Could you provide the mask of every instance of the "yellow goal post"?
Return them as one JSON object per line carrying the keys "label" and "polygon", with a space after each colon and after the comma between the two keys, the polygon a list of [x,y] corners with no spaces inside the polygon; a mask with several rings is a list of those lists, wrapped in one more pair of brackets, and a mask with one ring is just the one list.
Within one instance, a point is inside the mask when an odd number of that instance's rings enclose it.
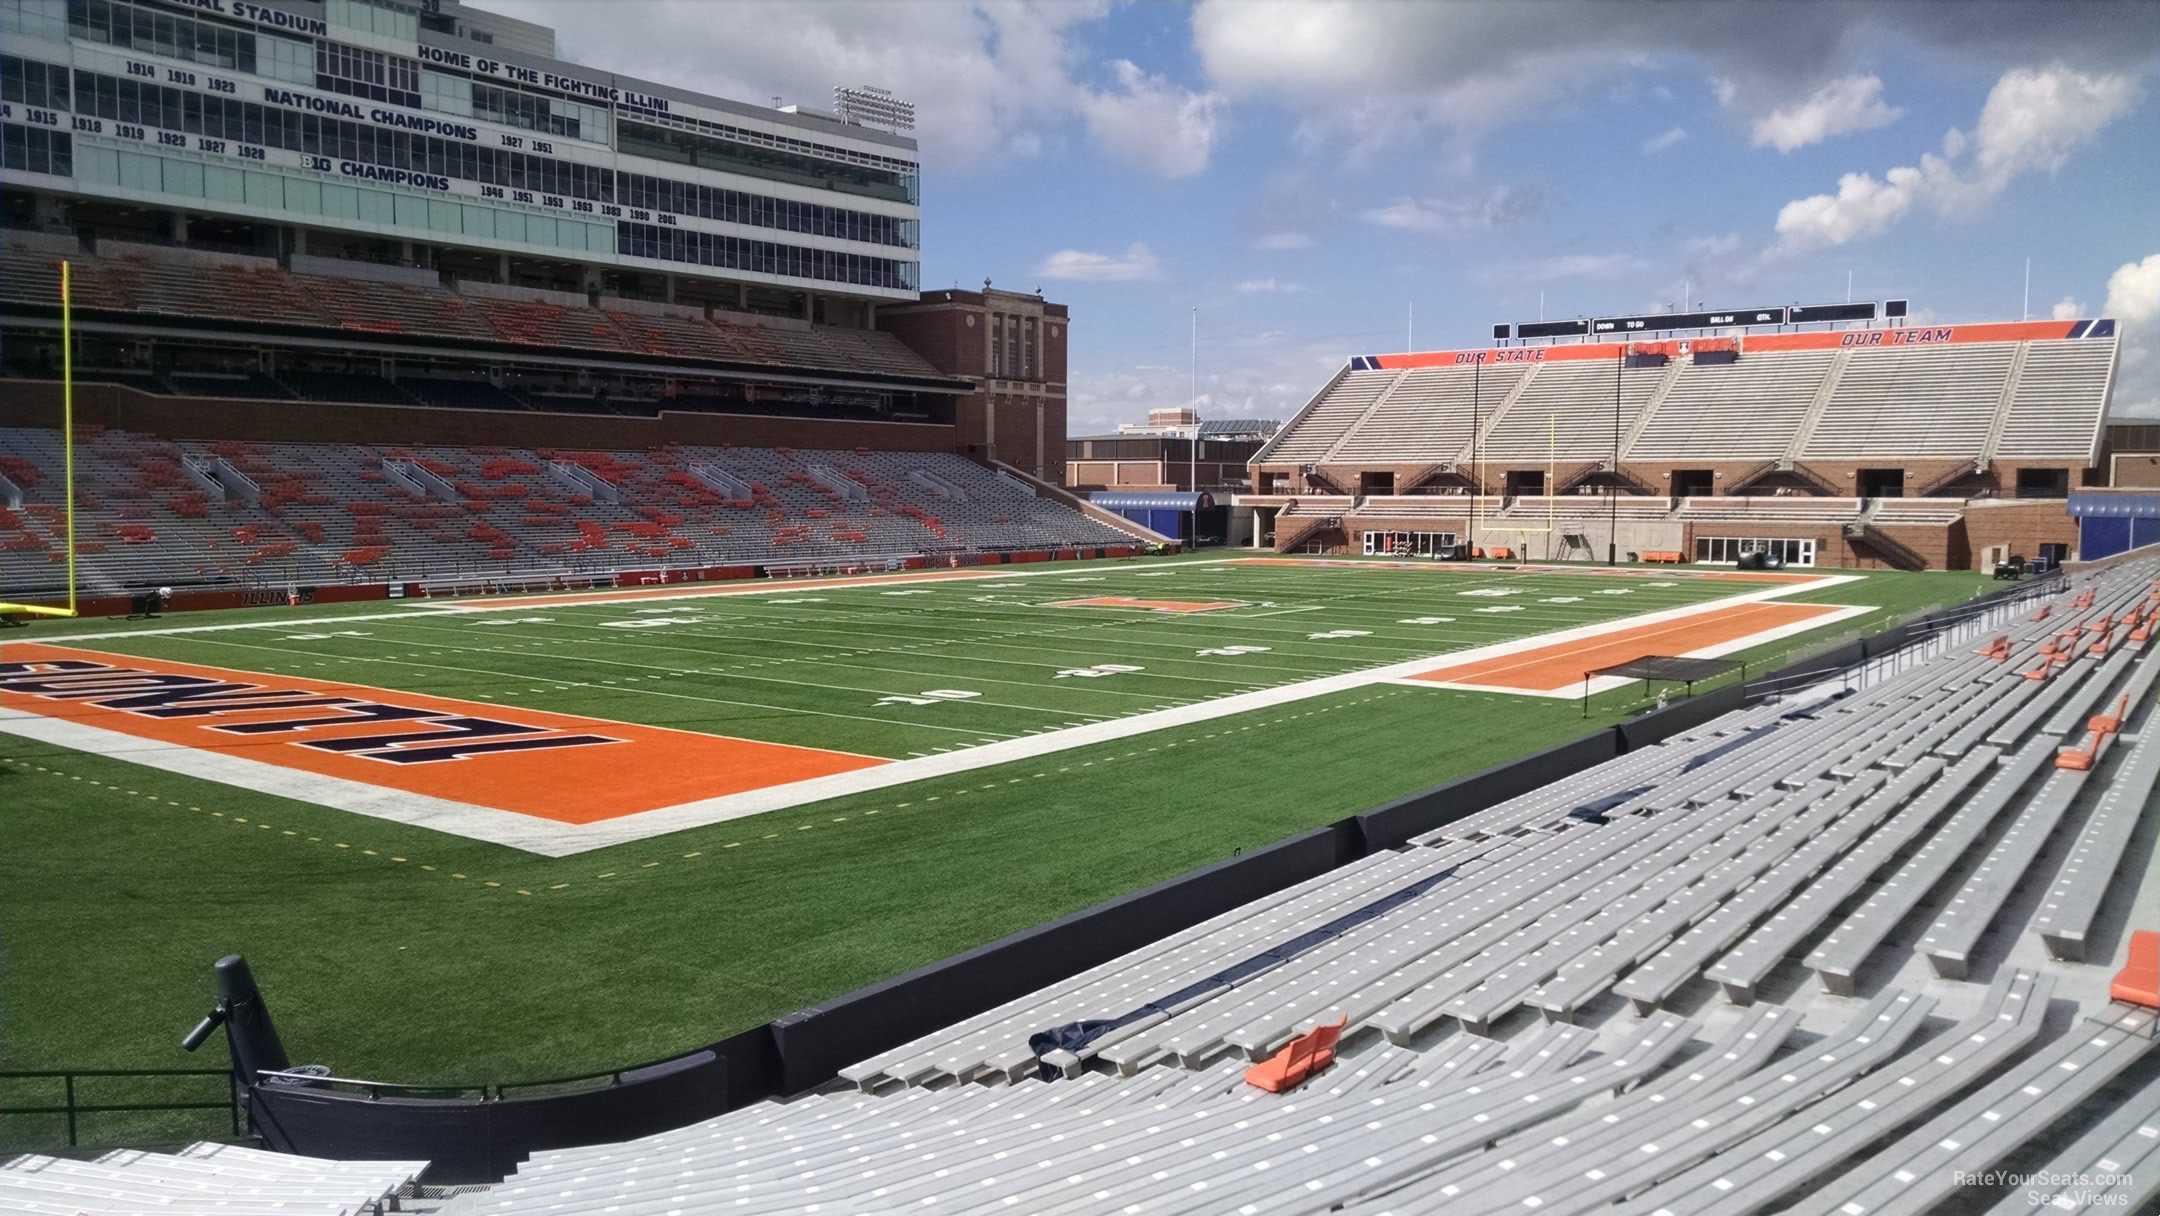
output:
{"label": "yellow goal post", "polygon": [[63,388],[62,439],[64,475],[63,479],[67,600],[65,607],[0,601],[0,614],[66,618],[78,616],[77,543],[76,539],[75,442],[72,405],[73,399],[72,355],[73,343],[71,305],[71,266],[63,259],[60,263],[60,286]]}
{"label": "yellow goal post", "polygon": [[1501,519],[1499,515],[1486,516],[1485,505],[1488,496],[1483,493],[1484,475],[1485,436],[1481,433],[1474,457],[1474,475],[1475,485],[1472,508],[1477,534],[1552,535],[1555,531],[1555,508],[1557,465],[1557,415],[1548,415],[1548,469],[1545,481],[1546,515],[1544,527],[1487,524],[1487,519]]}

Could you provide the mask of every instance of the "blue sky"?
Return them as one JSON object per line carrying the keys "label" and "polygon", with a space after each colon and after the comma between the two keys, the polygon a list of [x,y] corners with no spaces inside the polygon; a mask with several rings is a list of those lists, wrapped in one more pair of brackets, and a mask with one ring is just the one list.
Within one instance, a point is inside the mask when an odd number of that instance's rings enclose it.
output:
{"label": "blue sky", "polygon": [[964,0],[480,0],[481,5],[557,26],[565,57],[731,96],[824,105],[834,83],[884,85],[919,105],[924,162],[923,285],[1037,287],[1072,306],[1072,429],[1080,434],[1187,401],[1191,310],[1200,309],[1200,394],[1209,417],[1289,416],[1349,354],[1403,350],[1412,309],[1418,349],[1476,345],[1494,322],[1548,316],[1643,311],[1692,300],[1715,308],[1844,299],[1909,298],[1920,317],[1959,321],[2017,319],[2030,255],[2032,315],[2118,315],[2126,330],[2115,412],[2160,417],[2160,284],[2160,4],[2082,3],[1450,3],[1205,0],[1197,4]]}

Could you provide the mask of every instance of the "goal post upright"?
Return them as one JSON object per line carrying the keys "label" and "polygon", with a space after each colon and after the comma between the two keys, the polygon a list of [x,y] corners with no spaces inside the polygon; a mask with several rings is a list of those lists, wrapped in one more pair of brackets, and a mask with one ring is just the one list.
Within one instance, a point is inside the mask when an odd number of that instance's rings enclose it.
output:
{"label": "goal post upright", "polygon": [[62,431],[65,557],[67,596],[66,607],[0,602],[0,613],[53,618],[70,618],[78,615],[78,596],[75,481],[72,360],[71,267],[67,260],[60,261],[60,284],[63,390]]}
{"label": "goal post upright", "polygon": [[75,470],[75,434],[72,405],[73,393],[72,360],[71,265],[64,258],[61,262],[61,292],[63,367],[63,445],[67,584],[68,598],[66,616],[76,616],[78,607]]}

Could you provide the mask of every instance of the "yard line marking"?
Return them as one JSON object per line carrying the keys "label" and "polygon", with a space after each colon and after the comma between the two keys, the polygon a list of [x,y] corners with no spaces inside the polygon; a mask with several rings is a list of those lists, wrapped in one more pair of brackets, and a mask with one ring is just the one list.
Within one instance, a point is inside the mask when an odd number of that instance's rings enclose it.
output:
{"label": "yard line marking", "polygon": [[[706,703],[881,723],[885,725],[919,729],[929,729],[977,735],[985,732],[971,728],[953,727],[888,718],[880,718],[800,707],[781,706],[653,689],[621,689],[617,691]],[[382,662],[506,678],[542,678],[550,681],[554,688],[532,688],[529,692],[542,693],[569,688],[599,689],[603,687],[592,682],[544,676],[524,677],[518,674],[487,669],[393,659],[377,659]],[[215,644],[255,650],[274,650],[274,648],[222,639],[204,639]],[[106,657],[140,658],[121,652],[94,652]]]}

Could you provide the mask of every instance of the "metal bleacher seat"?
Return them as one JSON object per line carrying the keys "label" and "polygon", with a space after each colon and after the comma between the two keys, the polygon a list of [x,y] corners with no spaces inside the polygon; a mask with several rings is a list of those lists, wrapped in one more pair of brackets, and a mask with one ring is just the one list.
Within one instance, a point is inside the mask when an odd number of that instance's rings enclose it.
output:
{"label": "metal bleacher seat", "polygon": [[1804,961],[1830,992],[1841,994],[1853,992],[1853,974],[1866,958],[2001,814],[2016,794],[2053,756],[2053,747],[2037,740],[1992,770],[1976,792],[1971,793],[1957,811],[1858,908],[1843,919]]}
{"label": "metal bleacher seat", "polygon": [[1939,975],[1949,978],[1964,978],[1972,951],[1994,920],[2091,775],[2086,770],[2058,769],[2048,773],[2040,789],[2030,797],[2004,834],[1996,842],[1920,940],[1919,951],[1927,957]]}
{"label": "metal bleacher seat", "polygon": [[[1965,915],[1938,886],[1982,841],[2030,860],[2052,776],[2027,798],[2061,741],[2041,714],[2008,749],[1976,740],[1961,754],[1943,748],[2028,684],[2008,665],[1971,651],[1978,637],[2011,636],[2014,652],[2144,595],[2153,562],[2078,577],[2092,611],[2055,599],[2049,621],[2000,607],[1888,662],[1731,714],[1274,894],[841,1071],[851,1086],[757,1104],[703,1123],[624,1143],[535,1153],[502,1186],[450,1200],[443,1214],[897,1211],[1414,1213],[1823,1211],[1828,1213],[1923,1212],[1944,1198],[1949,1170],[2022,1166],[2038,1151],[2106,1173],[2124,1161],[2157,1165],[2150,1016],[2093,1004],[2094,977],[2025,955],[1984,989],[1906,964],[1913,987],[1878,987],[1864,1002],[1811,993],[1786,1006],[1759,997],[1791,990],[1797,952],[1834,988],[1914,913]],[[2075,858],[2107,851],[2152,785],[2146,750],[2114,749],[2085,773],[2076,808],[2101,791],[2127,791],[2113,810],[2101,796]],[[1246,1083],[1246,1066],[1315,1026],[1345,1026],[1330,1065],[1280,1094]],[[2057,675],[2080,690],[2046,712],[2140,688],[2142,661],[2106,659]],[[1684,1018],[1653,1007],[1706,978],[1749,1005],[1703,1012],[1723,1033],[1705,1050]],[[735,455],[730,477],[831,468],[826,458],[773,452],[768,465]],[[940,511],[992,487],[933,479]],[[2124,1202],[2146,1203],[2156,1188],[2134,1172]],[[871,483],[920,467],[894,456]],[[2067,865],[2057,882],[2106,888]],[[2033,1137],[2065,1119],[2060,1146]],[[1983,865],[1961,889],[2008,872]],[[2139,739],[2149,709],[2124,724]]]}
{"label": "metal bleacher seat", "polygon": [[[2031,1213],[2041,1206],[2051,1213],[2116,1213],[2153,1211],[2160,1196],[2160,1079],[2150,1080],[2116,1109],[2032,1172],[2064,1181],[2059,1186],[2015,1186],[1985,1216],[2009,1216],[2013,1213]],[[2035,1203],[2035,1192],[2050,1197],[2041,1205]]]}
{"label": "metal bleacher seat", "polygon": [[1316,460],[1323,457],[1341,440],[1382,394],[1392,387],[1403,373],[1396,371],[1346,371],[1284,428],[1254,458],[1284,461]]}
{"label": "metal bleacher seat", "polygon": [[2050,980],[2018,970],[1998,979],[1974,1014],[1950,1030],[1916,1045],[1914,1050],[1839,1091],[1791,1113],[1789,1117],[1632,1200],[1639,1210],[1659,1216],[1707,1216],[1769,1207],[1869,1152],[1889,1137],[2032,1043],[2041,1033],[2052,988]]}
{"label": "metal bleacher seat", "polygon": [[288,1213],[294,1216],[341,1216],[385,1203],[415,1181],[426,1161],[330,1161],[205,1142],[191,1146],[177,1155],[128,1150],[110,1153],[89,1162],[29,1154],[0,1162],[0,1211],[95,1216],[138,1216],[150,1212],[187,1216],[253,1216],[257,1213]]}
{"label": "metal bleacher seat", "polygon": [[1934,1118],[1888,1144],[1866,1160],[1810,1193],[1809,1206],[1824,1212],[1863,1212],[1871,1216],[1916,1216],[1956,1192],[1960,1178],[1980,1174],[2084,1102],[2154,1046],[2150,1013],[2127,1014],[2117,1026],[2076,1021],[2061,1035]]}
{"label": "metal bleacher seat", "polygon": [[1495,1153],[1479,1159],[1484,1169],[1461,1181],[1421,1191],[1428,1202],[1401,1202],[1389,1210],[1471,1216],[1538,1209],[1584,1210],[1639,1191],[1685,1171],[1894,1058],[1924,1023],[1934,1002],[1909,993],[1887,990],[1848,1021],[1842,1029],[1781,1068],[1764,1068],[1721,1086],[1646,1110],[1637,1107],[1612,1122],[1540,1139],[1494,1161]]}
{"label": "metal bleacher seat", "polygon": [[[2141,735],[2107,791],[2101,796],[2048,891],[2032,924],[2054,958],[2083,962],[2086,952],[2086,941],[2100,907],[2124,859],[2125,851],[2143,816],[2152,809],[2155,789],[2160,783],[2160,721],[2149,715]],[[2148,659],[2147,670],[2160,670]]]}
{"label": "metal bleacher seat", "polygon": [[1805,938],[1815,931],[1837,905],[1852,894],[1903,847],[1928,829],[1996,761],[1993,749],[1981,749],[1945,771],[1942,760],[1931,758],[1920,761],[1898,778],[1901,782],[1919,773],[1923,788],[1885,823],[1823,873],[1814,877],[1782,908],[1724,954],[1704,974],[1722,986],[1730,999],[1742,1004],[1753,999],[1756,985]]}

